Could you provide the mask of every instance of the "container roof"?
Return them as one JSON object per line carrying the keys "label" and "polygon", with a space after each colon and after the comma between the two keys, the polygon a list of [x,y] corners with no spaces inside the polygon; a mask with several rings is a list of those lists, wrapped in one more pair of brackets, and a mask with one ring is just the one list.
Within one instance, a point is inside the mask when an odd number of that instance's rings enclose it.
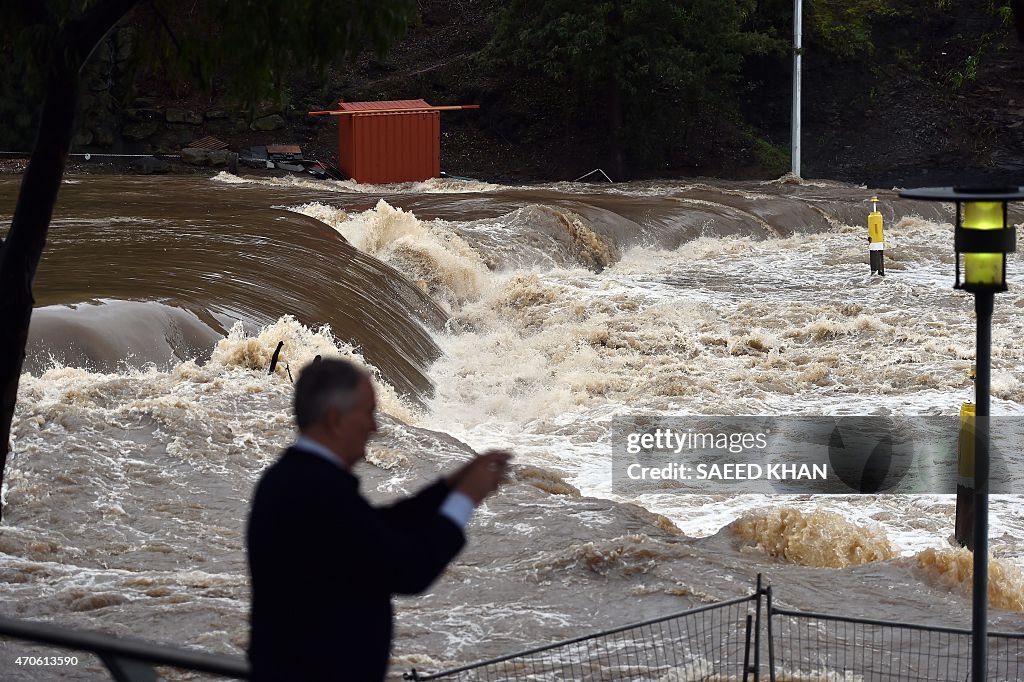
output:
{"label": "container roof", "polygon": [[339,102],[339,111],[365,111],[384,110],[407,109],[411,110],[422,109],[431,109],[431,105],[422,99],[416,99],[412,100],[377,101],[371,102]]}

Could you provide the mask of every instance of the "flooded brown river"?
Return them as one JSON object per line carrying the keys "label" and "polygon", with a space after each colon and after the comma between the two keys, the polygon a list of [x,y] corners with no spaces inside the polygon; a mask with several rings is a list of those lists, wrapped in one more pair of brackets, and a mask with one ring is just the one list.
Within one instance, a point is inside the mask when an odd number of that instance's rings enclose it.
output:
{"label": "flooded brown river", "polygon": [[[954,498],[950,495],[683,494],[655,486],[615,487],[611,477],[611,421],[623,415],[954,415],[971,395],[974,325],[970,298],[953,290],[951,207],[898,200],[893,191],[878,191],[886,224],[886,278],[868,273],[865,223],[872,190],[829,182],[571,184],[513,187],[450,179],[387,187],[222,174],[214,178],[68,177],[64,185],[35,288],[37,303],[17,413],[0,530],[0,613],[240,655],[246,646],[249,597],[243,537],[249,497],[258,475],[292,438],[289,377],[317,354],[347,356],[366,366],[378,380],[384,427],[361,470],[363,492],[380,501],[401,494],[487,446],[516,451],[517,479],[473,517],[468,547],[428,595],[398,600],[392,674],[451,666],[749,593],[759,572],[773,585],[777,603],[790,608],[962,627],[970,625],[970,554],[953,547]],[[992,496],[992,630],[1024,632],[1024,504],[1017,494]],[[997,297],[993,343],[993,414],[1024,415],[1024,277],[1012,262],[1010,291]],[[15,665],[15,656],[59,652],[0,639],[0,680],[107,679],[97,659],[81,654],[79,665],[50,670]],[[19,178],[0,177],[0,214],[9,222]],[[266,372],[279,341],[285,344],[277,373]]]}

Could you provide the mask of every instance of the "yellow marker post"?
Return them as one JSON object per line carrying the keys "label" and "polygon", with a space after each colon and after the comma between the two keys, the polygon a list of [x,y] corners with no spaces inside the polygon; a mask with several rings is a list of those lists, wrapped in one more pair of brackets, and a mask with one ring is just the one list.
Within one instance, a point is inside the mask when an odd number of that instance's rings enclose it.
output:
{"label": "yellow marker post", "polygon": [[878,198],[873,196],[871,199],[873,205],[872,211],[868,216],[868,233],[869,253],[871,273],[884,276],[884,236],[883,217],[877,208]]}
{"label": "yellow marker post", "polygon": [[975,423],[976,409],[974,403],[966,402],[961,405],[958,447],[958,473],[956,490],[955,539],[957,543],[973,551],[974,545],[973,520],[974,497],[975,493]]}

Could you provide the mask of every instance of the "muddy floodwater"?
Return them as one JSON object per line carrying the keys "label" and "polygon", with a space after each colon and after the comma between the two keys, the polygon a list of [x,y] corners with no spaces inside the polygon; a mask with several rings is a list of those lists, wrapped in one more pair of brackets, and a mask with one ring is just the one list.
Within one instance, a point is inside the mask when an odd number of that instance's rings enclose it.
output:
{"label": "muddy floodwater", "polygon": [[[885,278],[869,275],[866,219],[873,190],[831,182],[650,182],[619,185],[561,184],[519,187],[450,180],[382,187],[282,178],[244,178],[223,174],[212,178],[70,177],[65,181],[36,283],[37,304],[19,397],[0,537],[0,613],[240,655],[247,644],[249,593],[243,534],[249,498],[258,475],[292,438],[290,377],[317,354],[345,356],[369,368],[377,383],[383,426],[359,472],[365,494],[382,501],[413,489],[479,450],[498,446],[516,452],[516,480],[478,511],[468,530],[469,545],[426,596],[398,599],[392,671],[435,670],[747,594],[761,572],[782,607],[969,628],[971,555],[952,543],[955,501],[951,494],[732,494],[649,484],[612,485],[613,419],[625,417],[954,416],[973,393],[974,324],[972,299],[953,289],[951,206],[898,200],[892,191],[877,192],[886,227]],[[991,630],[1024,632],[1024,503],[1019,495],[991,496]],[[993,325],[992,414],[1024,415],[1024,275],[1011,258],[1009,292],[997,296]],[[61,651],[0,639],[0,679],[106,679],[98,660],[80,653],[78,665],[45,670],[15,665],[17,655],[64,655]],[[0,215],[10,219],[19,178],[0,177]],[[285,342],[276,373],[266,372],[278,342]]]}

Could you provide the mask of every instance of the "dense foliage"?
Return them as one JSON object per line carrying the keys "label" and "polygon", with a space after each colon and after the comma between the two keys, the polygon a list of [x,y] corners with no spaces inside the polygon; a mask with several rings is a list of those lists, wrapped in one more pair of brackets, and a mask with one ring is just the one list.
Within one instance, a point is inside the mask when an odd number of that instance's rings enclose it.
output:
{"label": "dense foliage", "polygon": [[[506,82],[527,81],[545,107],[555,107],[578,127],[600,130],[593,138],[607,145],[611,162],[624,152],[629,165],[651,168],[695,165],[713,155],[748,154],[754,165],[789,155],[786,147],[769,145],[755,129],[758,122],[740,114],[764,104],[764,97],[788,98],[794,1],[790,0],[603,0],[583,4],[569,0],[512,0],[499,11],[487,57]],[[982,36],[969,52],[933,65],[942,71],[938,82],[956,90],[972,78],[985,51],[1004,41],[1012,24],[1011,0],[990,0],[982,6],[953,0],[804,0],[804,55],[814,56],[816,66],[867,80],[894,58],[931,65],[936,56],[924,30],[971,22],[970,33]],[[893,35],[902,38],[896,46],[884,41]]]}
{"label": "dense foliage", "polygon": [[[130,104],[130,85],[139,76],[157,76],[173,83],[188,83],[209,90],[216,76],[230,95],[244,102],[281,95],[288,77],[298,71],[322,70],[368,49],[381,53],[399,37],[416,15],[416,0],[205,0],[196,3],[179,0],[154,0],[135,2],[125,2],[132,7],[118,31],[108,34],[95,50],[66,52],[66,58],[91,60],[89,78],[115,82],[122,88],[119,93]],[[5,0],[0,3],[0,116],[16,125],[0,132],[0,144],[25,139],[26,117],[35,114],[40,88],[56,45],[71,38],[82,22],[98,9],[113,3],[108,0]]]}
{"label": "dense foliage", "polygon": [[[150,69],[160,69],[183,79],[195,79],[200,84],[209,84],[214,73],[229,74],[231,87],[243,95],[266,95],[281,85],[281,78],[299,66],[320,68],[368,49],[381,52],[402,34],[416,12],[415,0],[274,0],[207,0],[187,3],[182,0],[153,0],[137,3],[126,20],[131,29],[134,61]],[[30,56],[34,58],[23,75],[31,81],[39,79],[58,41],[67,40],[83,20],[105,1],[59,0],[10,0],[0,3],[0,42],[8,59]],[[78,53],[68,53],[69,57],[78,58]]]}
{"label": "dense foliage", "polygon": [[[662,143],[667,129],[680,135],[709,119],[735,117],[739,73],[745,57],[754,53],[780,52],[785,48],[772,26],[764,30],[750,30],[749,21],[756,8],[755,0],[693,0],[683,3],[670,0],[606,0],[583,4],[572,0],[514,0],[500,13],[490,51],[491,59],[557,86],[564,94],[559,103],[565,114],[589,120],[588,112],[600,112],[608,129],[613,154],[625,143],[636,152],[649,154],[666,146],[644,138],[655,129]],[[651,122],[669,113],[669,120]]]}

